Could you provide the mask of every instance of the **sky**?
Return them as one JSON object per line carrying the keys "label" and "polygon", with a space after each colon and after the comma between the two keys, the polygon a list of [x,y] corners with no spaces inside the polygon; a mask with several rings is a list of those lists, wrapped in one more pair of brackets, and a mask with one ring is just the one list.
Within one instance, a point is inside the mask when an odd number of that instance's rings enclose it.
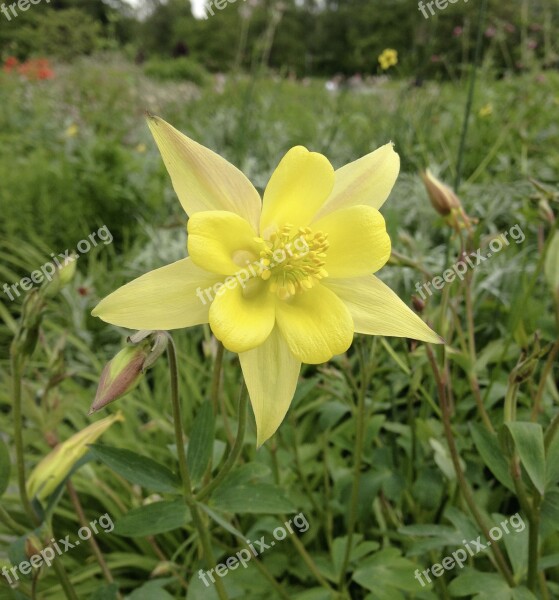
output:
{"label": "sky", "polygon": [[[205,4],[205,0],[191,0],[194,15],[198,17],[202,17],[205,13],[204,8]],[[138,5],[141,0],[126,0],[129,4],[134,5]]]}

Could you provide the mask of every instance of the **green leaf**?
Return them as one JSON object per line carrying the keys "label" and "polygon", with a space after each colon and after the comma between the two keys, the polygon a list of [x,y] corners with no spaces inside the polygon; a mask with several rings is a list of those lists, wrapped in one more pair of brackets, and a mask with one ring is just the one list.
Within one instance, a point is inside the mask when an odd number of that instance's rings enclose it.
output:
{"label": "green leaf", "polygon": [[[503,541],[514,573],[517,581],[521,581],[527,571],[528,541],[528,536],[529,532],[526,521],[517,513],[508,517],[495,513],[491,515],[495,524],[508,521],[507,528],[510,532],[503,535]],[[473,536],[468,539],[476,539]]]}
{"label": "green leaf", "polygon": [[165,585],[170,583],[174,580],[171,578],[166,578],[164,579],[150,581],[133,591],[127,598],[127,600],[153,600],[155,597],[158,600],[173,600],[174,596],[170,595],[167,591],[163,589]]}
{"label": "green leaf", "polygon": [[236,487],[234,486],[255,482],[270,474],[271,472],[270,468],[265,464],[256,462],[251,462],[234,469],[225,477],[219,487]]}
{"label": "green leaf", "polygon": [[497,434],[489,432],[482,424],[470,423],[470,429],[474,443],[484,463],[498,480],[501,483],[510,490],[514,492],[514,485],[509,470],[508,463],[500,447]]}
{"label": "green leaf", "polygon": [[10,455],[7,447],[5,443],[0,436],[0,497],[4,494],[9,484],[11,468]]}
{"label": "green leaf", "polygon": [[116,473],[120,475],[132,483],[156,492],[171,493],[180,491],[180,484],[176,476],[165,466],[149,458],[128,450],[95,444],[89,447],[95,458],[100,460]]}
{"label": "green leaf", "polygon": [[198,412],[194,420],[192,427],[192,433],[188,445],[187,462],[193,484],[199,483],[203,476],[208,465],[213,452],[214,430],[215,422],[212,405],[208,402],[204,402]]}
{"label": "green leaf", "polygon": [[451,582],[448,589],[452,596],[461,597],[467,596],[475,598],[475,600],[537,600],[526,588],[517,588],[511,589],[501,576],[495,573],[487,573],[471,569],[458,575],[458,577]]}
{"label": "green leaf", "polygon": [[[388,548],[376,553],[373,557],[362,562],[353,574],[354,581],[375,595],[378,590],[383,590],[388,597],[398,598],[397,590],[416,592],[420,589],[420,583],[414,578],[415,564],[400,555],[400,551],[395,548]],[[395,592],[390,596],[391,591]]]}
{"label": "green leaf", "polygon": [[283,494],[280,488],[272,484],[260,483],[228,485],[224,482],[213,492],[210,503],[211,507],[225,512],[238,513],[270,514],[287,513],[292,513],[297,511],[296,507]]}
{"label": "green leaf", "polygon": [[[226,512],[244,513],[249,512],[269,514],[297,512],[293,504],[284,497],[280,489],[272,485],[258,482],[261,478],[270,474],[270,468],[261,463],[251,462],[234,469],[226,476],[222,482],[212,493],[208,506],[201,504],[202,509],[206,512],[223,527],[235,535],[238,534],[226,526],[226,521],[220,522],[220,516],[211,510],[212,508]],[[241,535],[241,540],[245,537]]]}
{"label": "green leaf", "polygon": [[107,584],[100,587],[91,595],[89,600],[118,600],[118,586],[115,582],[110,584]]}
{"label": "green leaf", "polygon": [[190,519],[190,513],[183,499],[177,499],[170,501],[162,501],[135,508],[119,519],[115,523],[114,533],[122,536],[133,537],[140,537],[158,534],[174,530],[185,525]]}
{"label": "green leaf", "polygon": [[511,434],[521,462],[534,486],[540,494],[544,494],[546,479],[546,468],[543,430],[540,424],[528,422],[513,422],[505,424]]}

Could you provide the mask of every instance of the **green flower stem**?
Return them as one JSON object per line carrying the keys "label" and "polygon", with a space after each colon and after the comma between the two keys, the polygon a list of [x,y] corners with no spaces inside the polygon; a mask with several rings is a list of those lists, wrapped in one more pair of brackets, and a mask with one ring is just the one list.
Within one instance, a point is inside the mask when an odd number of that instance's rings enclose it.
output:
{"label": "green flower stem", "polygon": [[68,600],[79,600],[77,595],[65,570],[59,558],[57,558],[52,564],[53,567],[61,585]]}
{"label": "green flower stem", "polygon": [[[93,535],[89,540],[92,551],[95,556],[103,574],[108,583],[114,583],[114,579],[101,551],[101,550]],[[79,520],[81,526],[87,528],[88,522],[85,516],[79,497],[75,488],[71,481],[68,481],[66,486],[71,500]],[[117,590],[117,598],[121,599],[122,598],[121,594]]]}
{"label": "green flower stem", "polygon": [[[205,561],[208,569],[214,568],[215,564],[209,531],[203,521],[195,498],[192,491],[192,485],[187,463],[182,425],[182,420],[178,386],[178,373],[176,347],[171,335],[167,333],[168,342],[167,351],[169,362],[171,385],[171,395],[175,436],[180,475],[183,486],[183,492],[185,501],[190,510],[194,525],[198,533],[202,547]],[[229,600],[222,581],[219,577],[215,582],[215,587],[220,600]]]}
{"label": "green flower stem", "polygon": [[[217,341],[217,350],[213,370],[210,397],[214,419],[217,417],[219,409],[219,402],[224,352],[224,347],[221,342]],[[209,483],[211,479],[211,475],[213,468],[213,453],[211,453],[208,462],[203,478],[203,484],[205,485]],[[226,416],[224,413],[224,421],[226,425]]]}
{"label": "green flower stem", "polygon": [[[24,364],[24,359],[16,349],[16,345],[12,345],[11,354],[11,371],[13,387],[13,409],[14,431],[14,442],[16,454],[16,463],[18,484],[20,499],[22,506],[32,523],[36,526],[40,525],[40,520],[33,509],[28,496],[26,486],[26,479],[23,436],[22,431],[23,427],[22,420],[22,379]],[[78,600],[77,595],[59,558],[53,562],[53,567],[66,596],[70,600]]]}
{"label": "green flower stem", "polygon": [[504,423],[516,421],[516,409],[517,405],[516,400],[517,394],[519,387],[519,383],[510,382],[505,395],[504,408]]}
{"label": "green flower stem", "polygon": [[468,376],[478,411],[481,418],[487,430],[492,433],[496,433],[485,408],[481,394],[479,384],[475,370],[477,355],[475,341],[475,336],[474,315],[472,297],[472,282],[473,274],[470,270],[466,278],[465,295],[465,302],[467,322],[467,327],[469,348],[470,366]]}
{"label": "green flower stem", "polygon": [[14,442],[16,454],[16,463],[19,493],[22,506],[31,521],[35,525],[39,525],[40,521],[32,507],[27,494],[23,436],[22,431],[22,383],[23,361],[19,355],[12,349],[11,360],[11,365],[13,389],[13,409],[14,431]]}
{"label": "green flower stem", "polygon": [[[291,542],[311,572],[319,583],[326,589],[333,593],[334,591],[328,581],[323,577],[314,561],[307,551],[304,545],[296,535],[291,535],[289,538]],[[287,517],[285,515],[281,515],[283,522],[287,522]]]}
{"label": "green flower stem", "polygon": [[241,453],[244,441],[244,437],[246,429],[246,420],[248,400],[248,392],[245,384],[243,383],[239,399],[238,420],[238,426],[236,439],[225,463],[220,471],[213,480],[200,490],[196,496],[196,501],[201,501],[207,498],[219,484],[220,484],[236,463]]}
{"label": "green flower stem", "polygon": [[[453,465],[456,474],[459,487],[472,515],[481,531],[485,535],[486,539],[490,539],[489,530],[482,515],[477,506],[475,499],[463,472],[451,425],[451,416],[448,403],[445,384],[442,378],[432,349],[429,344],[425,344],[427,355],[435,378],[439,399],[441,405],[443,426]],[[510,569],[498,545],[494,543],[491,548],[495,561],[497,567],[511,588],[516,585]]]}
{"label": "green flower stem", "polygon": [[[533,500],[531,503],[522,479],[522,471],[518,453],[514,452],[509,462],[511,474],[513,481],[516,493],[520,506],[527,516],[529,523],[528,568],[528,574],[527,581],[528,587],[532,592],[536,592],[538,581],[539,535],[541,495],[535,490]],[[516,418],[517,398],[519,384],[511,380],[505,396],[504,417],[504,423],[514,422]]]}
{"label": "green flower stem", "polygon": [[365,402],[369,379],[369,370],[367,366],[367,357],[362,345],[360,344],[361,371],[361,384],[357,400],[357,409],[355,417],[356,427],[356,435],[354,449],[354,468],[350,504],[350,508],[346,546],[339,575],[339,588],[343,589],[345,586],[346,572],[349,562],[352,546],[353,536],[357,520],[363,450],[366,419],[366,411]]}
{"label": "green flower stem", "polygon": [[14,520],[12,518],[6,510],[0,505],[0,521],[9,529],[15,533],[19,535],[25,535],[28,530]]}
{"label": "green flower stem", "polygon": [[221,379],[222,368],[224,352],[224,347],[222,343],[218,342],[217,350],[214,365],[211,389],[211,399],[214,415],[218,415],[219,403],[219,394]]}
{"label": "green flower stem", "polygon": [[528,568],[527,585],[532,592],[536,593],[538,581],[539,539],[541,496],[536,490],[532,504],[532,509],[529,524]]}

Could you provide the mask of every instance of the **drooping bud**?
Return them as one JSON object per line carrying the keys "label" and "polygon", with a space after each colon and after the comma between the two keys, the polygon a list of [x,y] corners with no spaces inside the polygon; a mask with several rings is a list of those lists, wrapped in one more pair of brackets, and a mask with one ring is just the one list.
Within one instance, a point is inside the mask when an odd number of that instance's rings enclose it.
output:
{"label": "drooping bud", "polygon": [[103,369],[94,401],[89,410],[89,414],[96,412],[110,403],[122,397],[137,387],[144,375],[145,371],[153,366],[156,361],[167,348],[167,337],[163,332],[141,331],[128,338],[128,342],[133,344],[122,349]]}
{"label": "drooping bud", "polygon": [[446,217],[455,209],[459,210],[462,206],[459,199],[451,188],[434,177],[428,169],[420,174],[432,205],[439,214]]}
{"label": "drooping bud", "polygon": [[89,411],[89,415],[93,413],[128,393],[134,389],[139,383],[143,375],[143,365],[149,354],[150,343],[146,341],[136,346],[128,346],[121,350],[103,369],[94,401]]}
{"label": "drooping bud", "polygon": [[61,267],[58,271],[59,276],[62,287],[66,285],[71,282],[75,275],[76,271],[77,264],[77,260],[78,256],[73,253],[64,262]]}
{"label": "drooping bud", "polygon": [[68,284],[74,277],[76,270],[78,256],[74,253],[64,259],[60,266],[57,265],[54,272],[44,284],[41,289],[42,293],[47,298],[52,298],[56,296],[64,286]]}
{"label": "drooping bud", "polygon": [[93,443],[115,422],[125,420],[121,413],[117,413],[94,423],[72,436],[67,440],[57,446],[34,468],[27,481],[27,491],[30,498],[36,497],[41,501],[47,498],[65,479],[73,467],[88,451],[88,445]]}

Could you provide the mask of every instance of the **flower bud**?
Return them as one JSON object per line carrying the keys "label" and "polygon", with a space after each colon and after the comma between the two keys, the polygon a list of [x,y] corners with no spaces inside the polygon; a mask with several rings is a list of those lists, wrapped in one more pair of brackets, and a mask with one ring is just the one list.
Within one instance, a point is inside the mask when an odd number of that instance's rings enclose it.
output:
{"label": "flower bud", "polygon": [[150,342],[146,340],[135,346],[128,346],[122,349],[103,369],[94,401],[89,411],[89,415],[93,413],[128,393],[134,389],[139,383],[143,376],[143,369],[144,363],[150,352]]}
{"label": "flower bud", "polygon": [[41,289],[45,298],[52,298],[56,296],[64,286],[68,284],[74,277],[76,270],[78,256],[75,253],[65,258],[63,262],[60,266],[56,266],[56,270],[49,280],[45,282]]}
{"label": "flower bud", "polygon": [[128,338],[128,342],[132,344],[119,352],[103,369],[95,398],[89,412],[91,414],[123,396],[134,389],[138,385],[146,370],[152,367],[160,356],[164,353],[167,347],[168,339],[167,335],[161,331],[139,331]]}
{"label": "flower bud", "polygon": [[58,270],[60,281],[63,288],[66,285],[71,282],[74,277],[76,272],[77,262],[78,256],[74,253],[66,258],[63,264]]}
{"label": "flower bud", "polygon": [[430,199],[432,205],[439,214],[446,217],[455,209],[461,209],[461,205],[460,201],[452,189],[433,176],[428,169],[420,174]]}
{"label": "flower bud", "polygon": [[76,463],[87,453],[89,444],[93,443],[115,422],[125,420],[121,413],[117,413],[90,425],[83,430],[75,434],[52,450],[43,460],[39,462],[30,475],[27,482],[27,492],[30,498],[35,497],[41,501],[45,500],[62,483]]}
{"label": "flower bud", "polygon": [[150,578],[162,577],[172,575],[174,571],[175,567],[174,563],[169,561],[168,561],[158,563],[151,573]]}

